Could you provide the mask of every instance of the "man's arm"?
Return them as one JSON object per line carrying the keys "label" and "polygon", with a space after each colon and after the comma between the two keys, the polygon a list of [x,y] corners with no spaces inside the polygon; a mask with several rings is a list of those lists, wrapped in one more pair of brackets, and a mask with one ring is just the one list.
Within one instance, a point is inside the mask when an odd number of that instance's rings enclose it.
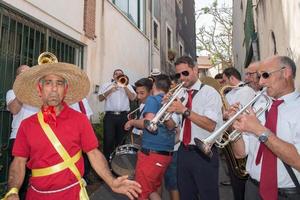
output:
{"label": "man's arm", "polygon": [[7,106],[9,111],[14,115],[16,115],[20,111],[22,107],[22,103],[16,98],[10,102]]}
{"label": "man's arm", "polygon": [[[8,186],[8,190],[12,189],[10,188],[15,188],[20,189],[22,185],[25,175],[26,166],[27,158],[19,157],[15,156],[11,164],[9,169]],[[10,194],[8,199],[13,199],[18,197],[18,195],[16,194],[12,194],[11,196]]]}
{"label": "man's arm", "polygon": [[128,97],[131,101],[135,100],[136,97],[136,93],[135,92],[130,90],[128,87],[132,87],[128,85],[129,86],[125,86],[124,89]]}
{"label": "man's arm", "polygon": [[117,90],[117,85],[115,84],[113,84],[110,89],[104,92],[99,94],[98,97],[100,102],[104,101],[106,98],[107,97]]}
{"label": "man's arm", "polygon": [[239,159],[244,158],[246,157],[245,144],[243,137],[240,137],[239,139],[231,143],[231,147],[232,146],[235,158]]}
{"label": "man's arm", "polygon": [[93,149],[87,153],[91,165],[96,172],[109,186],[114,192],[121,193],[126,195],[131,199],[137,198],[139,193],[141,192],[140,186],[137,182],[126,179],[129,177],[127,176],[123,176],[118,178],[114,178],[108,166],[108,164],[105,158],[101,152],[97,149]]}

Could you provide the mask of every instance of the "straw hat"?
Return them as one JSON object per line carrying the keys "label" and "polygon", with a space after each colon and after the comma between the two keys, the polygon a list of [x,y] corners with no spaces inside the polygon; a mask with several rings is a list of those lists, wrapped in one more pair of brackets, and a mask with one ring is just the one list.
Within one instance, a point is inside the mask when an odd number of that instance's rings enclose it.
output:
{"label": "straw hat", "polygon": [[84,72],[78,67],[72,64],[59,62],[60,63],[49,63],[35,66],[17,76],[13,86],[13,90],[16,96],[21,102],[32,106],[39,107],[43,104],[41,99],[38,94],[37,87],[38,81],[43,77],[51,74],[59,76],[63,78],[67,81],[68,85],[68,90],[66,96],[64,100],[67,104],[70,104],[78,102],[87,96],[90,88],[90,83],[88,78],[85,72]]}

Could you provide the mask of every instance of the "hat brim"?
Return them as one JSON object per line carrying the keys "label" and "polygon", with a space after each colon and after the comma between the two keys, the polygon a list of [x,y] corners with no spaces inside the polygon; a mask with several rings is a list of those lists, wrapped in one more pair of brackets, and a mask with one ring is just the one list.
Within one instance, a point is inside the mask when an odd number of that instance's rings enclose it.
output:
{"label": "hat brim", "polygon": [[68,90],[64,100],[68,104],[72,104],[78,102],[87,96],[89,92],[90,86],[90,82],[87,75],[80,68],[75,65],[67,63],[63,63],[59,62],[61,63],[56,63],[37,65],[24,72],[17,76],[13,86],[13,90],[16,96],[22,103],[37,107],[41,107],[43,103],[41,99],[38,94],[37,85],[40,79],[47,75],[55,75],[59,76],[63,78],[67,81],[68,86]]}

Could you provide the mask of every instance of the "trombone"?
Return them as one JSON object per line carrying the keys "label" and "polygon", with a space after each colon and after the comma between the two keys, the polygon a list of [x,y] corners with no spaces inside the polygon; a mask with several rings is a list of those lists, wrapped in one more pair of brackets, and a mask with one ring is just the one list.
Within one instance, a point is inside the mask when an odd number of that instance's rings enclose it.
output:
{"label": "trombone", "polygon": [[266,103],[265,107],[261,107],[256,113],[257,117],[267,110],[270,104],[270,99],[264,94],[267,88],[265,88],[257,94],[251,101],[242,108],[232,117],[217,130],[211,134],[211,135],[206,138],[202,140],[198,139],[199,138],[194,138],[194,141],[197,147],[205,154],[211,158],[212,154],[211,148],[214,143],[217,143],[218,148],[223,148],[230,142],[237,140],[241,135],[241,133],[236,130],[232,131],[229,135],[228,133],[228,139],[220,142],[218,141],[223,135],[226,130],[231,126],[238,116],[239,116],[245,112],[247,112],[247,108],[255,103],[261,96],[265,98],[266,102]]}

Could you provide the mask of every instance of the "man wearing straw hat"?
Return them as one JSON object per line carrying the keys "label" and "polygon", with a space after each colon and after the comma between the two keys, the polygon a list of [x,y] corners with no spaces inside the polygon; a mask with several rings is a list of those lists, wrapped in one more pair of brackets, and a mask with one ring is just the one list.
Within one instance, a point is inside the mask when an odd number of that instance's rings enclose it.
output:
{"label": "man wearing straw hat", "polygon": [[66,199],[71,200],[79,199],[83,200],[88,198],[85,188],[85,183],[82,177],[84,169],[83,159],[81,155],[82,151],[86,152],[93,168],[97,173],[111,188],[115,192],[125,194],[131,199],[138,196],[141,191],[139,184],[133,181],[127,180],[126,176],[115,178],[111,174],[106,161],[103,155],[97,148],[98,142],[90,123],[85,115],[69,108],[68,104],[71,104],[79,101],[87,95],[90,87],[89,79],[86,74],[74,65],[66,63],[47,63],[49,64],[38,65],[19,75],[14,83],[13,89],[18,99],[24,103],[41,108],[40,112],[24,120],[21,124],[13,149],[14,159],[10,167],[8,185],[9,191],[4,197],[8,199],[18,199],[18,191],[23,181],[25,170],[25,166],[32,170],[32,175],[27,193],[26,199],[42,200],[59,199]]}

